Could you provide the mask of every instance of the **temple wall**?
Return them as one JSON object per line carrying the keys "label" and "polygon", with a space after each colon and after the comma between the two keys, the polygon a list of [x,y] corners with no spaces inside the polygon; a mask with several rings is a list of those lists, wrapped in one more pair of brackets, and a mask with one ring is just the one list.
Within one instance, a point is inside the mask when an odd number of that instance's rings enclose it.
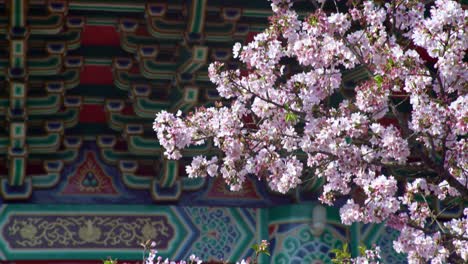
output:
{"label": "temple wall", "polygon": [[104,259],[111,256],[120,260],[138,260],[142,253],[139,243],[149,239],[156,241],[158,250],[162,256],[174,259],[186,259],[191,254],[195,254],[205,260],[234,262],[252,255],[252,245],[264,239],[270,240],[271,257],[261,256],[261,263],[331,263],[331,249],[342,247],[344,241],[351,241],[351,247],[355,248],[360,244],[377,244],[382,247],[384,258],[392,263],[404,263],[404,257],[394,254],[388,240],[396,235],[381,226],[361,226],[356,234],[347,227],[340,224],[336,209],[308,203],[267,208],[211,207],[196,206],[192,207],[143,205],[50,205],[10,204],[1,206],[0,221],[0,230],[3,242],[0,247],[0,260],[65,260],[89,260]]}

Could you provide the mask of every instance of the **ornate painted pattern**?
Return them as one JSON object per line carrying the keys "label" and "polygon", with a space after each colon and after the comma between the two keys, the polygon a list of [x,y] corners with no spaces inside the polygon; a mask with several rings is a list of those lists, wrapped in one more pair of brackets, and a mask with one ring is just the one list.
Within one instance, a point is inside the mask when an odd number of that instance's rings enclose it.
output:
{"label": "ornate painted pattern", "polygon": [[394,249],[393,250],[393,245],[392,241],[396,240],[398,236],[399,232],[388,227],[386,227],[382,229],[379,237],[376,244],[377,245],[381,248],[381,255],[384,263],[401,264],[407,263],[407,259],[406,255],[396,253]]}
{"label": "ornate painted pattern", "polygon": [[162,215],[158,216],[139,217],[133,216],[93,216],[79,215],[75,216],[65,215],[56,215],[52,216],[42,215],[33,216],[29,215],[14,215],[8,219],[3,229],[3,236],[12,249],[61,248],[77,247],[82,248],[110,247],[115,248],[138,248],[140,243],[149,239],[155,240],[158,244],[158,248],[163,249],[167,249],[169,241],[174,237],[175,228],[169,224],[167,217]]}
{"label": "ornate painted pattern", "polygon": [[229,216],[225,215],[225,211],[221,209],[210,210],[206,208],[197,208],[190,210],[194,218],[194,221],[200,229],[200,239],[194,244],[195,252],[204,259],[214,256],[219,259],[225,259],[225,254],[229,254],[232,250],[232,248],[236,241],[240,237],[240,233],[233,220]]}
{"label": "ornate painted pattern", "polygon": [[[11,204],[0,207],[0,235],[5,242],[0,244],[0,260],[35,259],[104,259],[108,256],[122,260],[139,259],[141,255],[140,242],[149,239],[156,241],[161,255],[173,259],[186,259],[192,252],[206,260],[224,260],[232,262],[252,255],[251,246],[263,239],[271,239],[271,257],[263,257],[259,263],[297,264],[302,263],[325,264],[331,263],[331,249],[341,247],[343,242],[349,239],[349,230],[337,222],[337,210],[327,207],[323,232],[314,231],[313,224],[319,214],[314,214],[316,206],[311,203],[260,209],[252,208],[153,206],[141,205],[95,205],[91,206],[75,205],[52,205],[46,206],[19,204]],[[388,247],[389,239],[382,233],[377,234],[382,234],[377,242],[385,251]],[[392,263],[399,263],[399,259],[387,258]]]}
{"label": "ornate painted pattern", "polygon": [[117,195],[118,193],[111,177],[105,174],[105,173],[100,166],[95,157],[95,152],[87,152],[85,156],[85,160],[81,163],[75,172],[69,176],[69,177],[66,181],[66,185],[62,193],[66,195],[87,195],[91,194],[96,195]]}
{"label": "ornate painted pattern", "polygon": [[219,177],[214,178],[207,194],[206,194],[208,198],[217,199],[221,199],[252,200],[256,200],[258,201],[262,199],[259,195],[254,182],[250,179],[246,180],[243,188],[239,191],[234,192],[229,189],[223,178]]}
{"label": "ornate painted pattern", "polygon": [[[40,1],[13,0],[0,2],[0,33],[3,37],[0,49],[0,80],[6,93],[0,95],[0,114],[4,130],[0,131],[0,157],[8,166],[8,171],[0,171],[2,178],[0,186],[2,200],[17,200],[30,201],[36,191],[54,189],[58,184],[60,172],[75,161],[85,141],[93,141],[99,145],[100,158],[108,165],[119,169],[128,187],[141,192],[152,200],[178,203],[182,192],[199,190],[205,183],[188,184],[179,175],[177,162],[163,160],[161,148],[153,136],[144,131],[154,118],[154,114],[163,109],[189,111],[196,105],[209,105],[220,98],[208,77],[208,63],[214,60],[231,61],[230,51],[234,42],[244,42],[251,32],[259,32],[267,26],[267,18],[271,13],[268,3],[263,1],[247,5],[242,1],[226,8],[224,1],[211,2],[204,0],[155,2],[127,0],[105,1],[76,0],[72,1]],[[88,171],[81,176],[72,178],[72,186],[64,191],[74,196],[83,195],[86,203],[91,194],[105,196],[112,193],[101,180],[98,171]],[[188,157],[208,152],[212,146],[208,144],[191,149],[184,153]],[[148,179],[148,171],[160,177]],[[63,163],[59,166],[49,166],[48,162]],[[45,166],[46,170],[38,169],[38,164]],[[116,179],[117,174],[108,175]]]}
{"label": "ornate painted pattern", "polygon": [[299,264],[303,263],[320,264],[326,264],[331,263],[331,258],[330,249],[341,247],[343,242],[327,228],[320,236],[314,236],[312,233],[310,224],[297,224],[286,232],[277,232],[274,234],[273,241],[274,246],[272,258],[272,263],[281,264]]}
{"label": "ornate painted pattern", "polygon": [[177,259],[182,257],[195,239],[197,231],[185,213],[178,208],[169,206],[113,205],[56,205],[42,206],[23,204],[11,204],[0,207],[0,236],[3,240],[0,244],[0,260],[35,259],[104,259],[110,256],[120,259],[139,259],[141,255],[140,243],[151,238],[158,243],[157,247],[161,254]]}
{"label": "ornate painted pattern", "polygon": [[237,245],[236,245],[241,239],[242,231],[236,222],[237,219],[231,215],[229,209],[225,208],[217,208],[199,207],[197,208],[187,208],[187,212],[192,218],[193,222],[199,230],[200,234],[196,242],[192,245],[193,253],[195,254],[203,259],[210,259],[224,260],[230,258]]}

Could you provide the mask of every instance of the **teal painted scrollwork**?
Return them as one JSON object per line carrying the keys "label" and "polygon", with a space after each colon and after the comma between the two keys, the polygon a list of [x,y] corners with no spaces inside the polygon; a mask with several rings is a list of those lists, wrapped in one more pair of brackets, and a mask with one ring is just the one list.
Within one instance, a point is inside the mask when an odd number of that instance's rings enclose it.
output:
{"label": "teal painted scrollwork", "polygon": [[330,230],[326,229],[320,236],[314,236],[312,232],[309,224],[302,224],[284,233],[275,233],[276,246],[273,250],[273,263],[298,264],[304,263],[311,264],[331,264],[332,253],[330,253],[333,248],[338,248],[342,246],[343,242],[335,236],[333,234]]}

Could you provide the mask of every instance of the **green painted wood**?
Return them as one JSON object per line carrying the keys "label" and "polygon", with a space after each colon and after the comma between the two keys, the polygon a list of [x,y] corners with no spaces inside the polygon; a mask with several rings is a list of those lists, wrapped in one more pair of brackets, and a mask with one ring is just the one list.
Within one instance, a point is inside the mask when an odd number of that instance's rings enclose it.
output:
{"label": "green painted wood", "polygon": [[52,152],[54,153],[43,153],[37,154],[33,153],[29,154],[29,158],[31,159],[42,160],[60,160],[64,162],[65,163],[69,163],[76,160],[79,154],[78,150],[69,149],[65,149],[67,150]]}
{"label": "green painted wood", "polygon": [[11,9],[10,22],[11,26],[16,27],[24,27],[25,25],[24,8],[24,0],[13,0]]}
{"label": "green painted wood", "polygon": [[26,140],[26,144],[27,144],[30,152],[33,153],[37,154],[46,153],[54,153],[59,149],[61,141],[61,137],[59,133],[53,133],[43,136],[28,136]]}
{"label": "green painted wood", "polygon": [[145,1],[141,1],[137,0],[133,1],[124,1],[120,0],[112,1],[112,3],[105,3],[89,0],[81,0],[77,1],[72,1],[69,5],[70,10],[91,11],[115,12],[126,12],[124,13],[133,12],[143,12],[145,9]]}
{"label": "green painted wood", "polygon": [[351,252],[352,257],[358,257],[360,253],[359,252],[359,246],[361,245],[360,230],[360,223],[354,223],[351,225],[350,232],[350,243],[349,247]]}

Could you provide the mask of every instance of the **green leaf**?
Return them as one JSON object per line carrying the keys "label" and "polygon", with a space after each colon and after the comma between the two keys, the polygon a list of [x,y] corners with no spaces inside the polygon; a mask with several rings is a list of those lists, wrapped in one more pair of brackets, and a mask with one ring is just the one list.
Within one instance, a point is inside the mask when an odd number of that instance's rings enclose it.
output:
{"label": "green leaf", "polygon": [[337,264],[349,263],[349,258],[350,260],[351,256],[350,252],[348,252],[348,244],[343,244],[342,249],[332,249],[331,252],[335,254],[335,256],[332,260],[332,263]]}
{"label": "green leaf", "polygon": [[252,249],[256,252],[258,252],[259,246],[256,244],[255,243],[252,247]]}
{"label": "green leaf", "polygon": [[366,247],[362,246],[357,247],[359,248],[360,255],[365,255]]}
{"label": "green leaf", "polygon": [[352,143],[352,139],[349,137],[345,137],[345,141],[347,144],[351,144]]}
{"label": "green leaf", "polygon": [[318,23],[318,18],[314,16],[310,16],[309,19],[309,24],[313,26],[316,26]]}
{"label": "green leaf", "polygon": [[383,77],[381,75],[378,75],[374,76],[374,79],[378,86],[381,87],[383,83]]}
{"label": "green leaf", "polygon": [[285,120],[288,122],[296,122],[297,120],[297,115],[291,112],[288,112],[286,115]]}

